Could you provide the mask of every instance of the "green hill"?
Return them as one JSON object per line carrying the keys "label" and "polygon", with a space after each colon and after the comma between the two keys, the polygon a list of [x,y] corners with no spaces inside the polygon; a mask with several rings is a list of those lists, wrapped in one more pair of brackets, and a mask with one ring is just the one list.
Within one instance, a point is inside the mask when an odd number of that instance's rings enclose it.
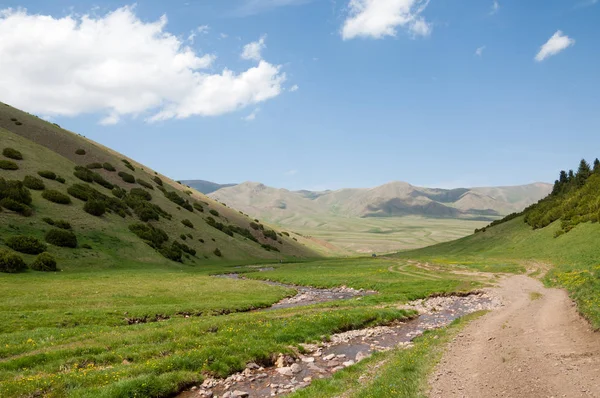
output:
{"label": "green hill", "polygon": [[400,253],[396,256],[418,258],[439,263],[450,262],[467,264],[490,270],[500,264],[508,263],[537,268],[542,264],[552,266],[545,278],[546,283],[565,287],[577,302],[580,310],[592,323],[595,328],[600,328],[600,244],[600,226],[598,222],[600,206],[600,162],[596,161],[594,170],[583,160],[577,173],[562,171],[551,194],[520,213],[513,214],[488,226],[465,238],[413,251]]}
{"label": "green hill", "polygon": [[8,248],[22,252],[26,263],[31,264],[39,251],[45,250],[58,261],[58,267],[67,270],[120,267],[131,265],[173,264],[173,260],[192,266],[213,262],[265,260],[314,257],[319,256],[308,245],[315,245],[300,236],[293,236],[251,219],[245,215],[170,179],[104,146],[4,104],[0,104],[0,228],[2,256],[9,255]]}

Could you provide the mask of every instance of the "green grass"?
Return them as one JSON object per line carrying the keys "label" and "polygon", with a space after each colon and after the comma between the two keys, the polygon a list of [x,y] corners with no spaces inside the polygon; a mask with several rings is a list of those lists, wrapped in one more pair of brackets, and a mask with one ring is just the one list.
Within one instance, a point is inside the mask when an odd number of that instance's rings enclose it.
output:
{"label": "green grass", "polygon": [[417,250],[398,253],[393,258],[415,258],[436,263],[457,264],[477,264],[480,270],[493,270],[497,269],[535,267],[539,262],[553,266],[544,278],[544,282],[551,286],[558,286],[566,288],[577,303],[579,311],[589,320],[595,329],[600,329],[600,244],[600,224],[587,222],[579,225],[569,232],[555,238],[555,232],[560,229],[560,220],[544,228],[535,230],[523,222],[522,216],[476,234],[457,240]]}
{"label": "green grass", "polygon": [[451,341],[468,322],[482,315],[482,312],[466,316],[455,321],[449,327],[425,332],[424,335],[414,340],[414,346],[409,349],[403,349],[377,354],[337,373],[330,379],[323,379],[314,381],[311,386],[290,396],[290,398],[325,398],[342,396],[347,397],[370,397],[374,398],[397,397],[415,398],[427,396],[427,379],[442,355],[446,344]]}
{"label": "green grass", "polygon": [[[354,258],[350,259],[282,264],[273,264],[274,271],[247,273],[257,267],[214,262],[203,267],[172,266],[124,263],[120,268],[96,269],[73,269],[56,273],[26,273],[15,275],[0,275],[0,294],[4,299],[0,305],[0,396],[8,397],[33,395],[37,393],[53,396],[93,397],[100,396],[168,396],[202,379],[204,373],[223,376],[242,370],[249,360],[269,365],[273,354],[290,351],[290,347],[301,343],[319,341],[336,332],[391,322],[411,316],[410,312],[396,309],[398,303],[435,293],[471,289],[480,285],[466,277],[443,272],[431,273],[395,259]],[[377,289],[379,294],[362,298],[266,312],[244,312],[250,309],[267,306],[294,292],[290,289],[268,285],[252,280],[217,279],[208,275],[240,271],[252,278],[266,278],[317,286],[348,286],[356,288]],[[127,319],[147,317],[153,321],[158,313],[165,320],[129,325]]]}

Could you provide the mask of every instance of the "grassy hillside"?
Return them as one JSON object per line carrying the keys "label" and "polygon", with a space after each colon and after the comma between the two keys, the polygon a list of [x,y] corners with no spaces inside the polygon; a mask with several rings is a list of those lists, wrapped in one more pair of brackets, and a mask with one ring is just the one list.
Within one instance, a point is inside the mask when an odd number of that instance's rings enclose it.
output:
{"label": "grassy hillside", "polygon": [[598,219],[600,204],[600,162],[594,171],[584,165],[577,174],[561,172],[561,179],[557,181],[551,195],[525,210],[522,214],[514,214],[468,237],[417,250],[400,253],[396,256],[417,258],[440,263],[473,263],[493,265],[508,263],[528,265],[527,264],[541,263],[553,266],[546,276],[547,283],[565,287],[578,304],[580,310],[591,322],[595,328],[600,328],[600,244],[600,225]]}
{"label": "grassy hillside", "polygon": [[[217,261],[225,262],[314,257],[318,254],[307,246],[316,244],[299,236],[290,237],[217,202],[101,145],[6,105],[0,104],[0,191],[0,248],[17,247],[15,241],[36,238],[58,262],[58,267],[65,270],[172,264],[172,259],[192,266]],[[58,229],[58,235],[73,233],[77,241],[76,248],[60,247],[46,235]],[[35,254],[23,254],[27,264],[33,262]],[[68,229],[57,228],[57,222]]]}

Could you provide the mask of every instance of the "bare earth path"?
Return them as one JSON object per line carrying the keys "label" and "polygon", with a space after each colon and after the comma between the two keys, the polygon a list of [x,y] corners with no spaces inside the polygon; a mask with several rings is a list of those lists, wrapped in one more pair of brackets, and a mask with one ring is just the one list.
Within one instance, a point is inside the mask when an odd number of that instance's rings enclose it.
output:
{"label": "bare earth path", "polygon": [[473,322],[453,341],[431,377],[430,398],[460,397],[479,398],[496,397],[600,397],[600,333],[593,333],[585,321],[580,318],[573,304],[564,291],[557,289],[545,289],[539,281],[522,275],[509,277],[500,281],[496,293],[503,299],[504,307],[489,313]]}

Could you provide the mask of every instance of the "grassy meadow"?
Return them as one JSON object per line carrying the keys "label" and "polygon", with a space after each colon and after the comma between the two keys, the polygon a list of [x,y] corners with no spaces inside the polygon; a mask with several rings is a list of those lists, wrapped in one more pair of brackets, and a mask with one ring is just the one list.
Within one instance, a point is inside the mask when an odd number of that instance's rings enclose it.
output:
{"label": "grassy meadow", "polygon": [[[145,265],[144,273],[135,265],[85,272],[80,270],[49,273],[0,274],[0,315],[4,321],[0,330],[0,397],[12,397],[42,395],[54,397],[94,397],[167,396],[201,380],[205,374],[224,376],[243,369],[249,360],[269,365],[274,354],[291,351],[289,347],[305,342],[317,341],[337,332],[371,325],[384,324],[411,316],[410,312],[397,309],[397,303],[438,293],[472,289],[481,285],[468,277],[442,272],[428,272],[399,259],[355,258],[272,265],[273,271],[247,273],[255,268],[216,262],[202,267]],[[379,294],[361,298],[265,312],[247,310],[267,306],[295,293],[293,289],[271,286],[251,279],[270,279],[315,286],[345,286],[378,290]],[[244,271],[250,280],[215,279],[211,274]],[[130,324],[131,320],[145,322]]]}

